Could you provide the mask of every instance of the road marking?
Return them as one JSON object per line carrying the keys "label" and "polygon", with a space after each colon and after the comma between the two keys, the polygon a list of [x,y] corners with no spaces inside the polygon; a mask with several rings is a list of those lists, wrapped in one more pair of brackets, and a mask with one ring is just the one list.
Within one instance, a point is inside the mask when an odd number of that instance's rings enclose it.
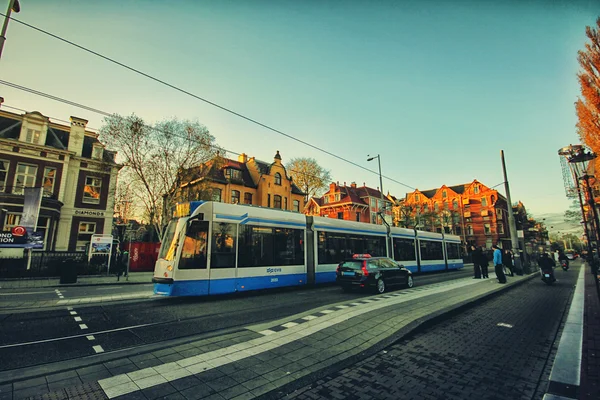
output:
{"label": "road marking", "polygon": [[70,311],[70,315],[77,315],[77,312],[75,311]]}
{"label": "road marking", "polygon": [[290,322],[280,325],[286,328],[290,328],[294,326],[298,325],[298,323],[292,322]]}
{"label": "road marking", "polygon": [[73,307],[67,307],[68,312],[69,311],[73,310]]}
{"label": "road marking", "polygon": [[60,299],[64,299],[64,296],[60,295],[59,296]]}
{"label": "road marking", "polygon": [[143,292],[138,292],[136,293],[124,294],[109,296],[98,296],[90,297],[74,298],[63,300],[59,300],[57,304],[61,305],[72,304],[77,304],[90,303],[110,301],[116,301],[133,299],[154,298],[163,298],[160,296],[154,295],[153,293]]}
{"label": "road marking", "polygon": [[78,316],[73,318],[75,319],[74,320],[77,322],[81,322],[82,320],[82,318]]}
{"label": "road marking", "polygon": [[336,306],[336,308],[342,309],[350,307],[346,305],[338,305],[340,306]]}
{"label": "road marking", "polygon": [[305,320],[308,321],[318,318],[318,317],[313,315],[309,315],[301,318]]}
{"label": "road marking", "polygon": [[497,326],[501,327],[512,328],[513,326],[513,325],[505,323],[498,323]]}
{"label": "road marking", "polygon": [[264,330],[260,332],[259,333],[266,336],[269,335],[274,334],[277,332],[268,329],[266,330]]}
{"label": "road marking", "polygon": [[[469,286],[477,283],[469,278],[435,290],[415,293],[411,296],[405,296],[352,308],[350,312],[337,313],[320,317],[316,320],[307,322],[282,331],[265,334],[268,330],[260,331],[264,336],[244,342],[183,359],[179,361],[142,369],[131,373],[118,375],[97,381],[109,399],[174,380],[179,378],[172,375],[175,370],[187,371],[192,374],[199,373],[232,363],[242,359],[266,352],[309,336],[320,331],[366,313],[390,306]],[[164,372],[165,367],[169,372]]]}
{"label": "road marking", "polygon": [[92,335],[87,335],[86,338],[91,341],[96,339],[95,338],[93,335]]}
{"label": "road marking", "polygon": [[79,326],[82,330],[84,329],[88,329],[87,325],[85,324],[80,324]]}
{"label": "road marking", "polygon": [[122,286],[117,286],[119,287],[112,287],[100,288],[95,289],[97,290],[114,290],[122,288]]}
{"label": "road marking", "polygon": [[93,346],[93,350],[94,349],[96,353],[100,353],[104,352],[104,349],[99,345],[95,345],[97,346]]}
{"label": "road marking", "polygon": [[0,293],[0,296],[8,296],[23,295],[42,294],[47,294],[56,293],[54,292],[49,291],[47,292],[26,292],[8,293]]}

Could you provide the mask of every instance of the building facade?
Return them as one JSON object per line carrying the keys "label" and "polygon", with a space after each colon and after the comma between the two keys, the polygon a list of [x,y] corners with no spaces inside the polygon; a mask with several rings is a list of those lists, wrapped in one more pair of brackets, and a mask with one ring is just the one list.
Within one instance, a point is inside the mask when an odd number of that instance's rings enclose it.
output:
{"label": "building facade", "polygon": [[[49,118],[36,111],[19,115],[0,109],[0,198],[2,231],[8,231],[19,225],[23,209],[25,187],[38,187],[44,190],[36,231],[43,232],[45,250],[68,251],[84,251],[93,234],[110,234],[112,230],[114,201],[117,174],[120,167],[115,161],[115,153],[107,150],[98,139],[98,134],[86,130],[87,120],[71,116],[69,126],[52,122]],[[10,252],[2,248],[0,254]]]}
{"label": "building facade", "polygon": [[358,187],[354,182],[348,187],[345,182],[342,187],[338,181],[330,184],[329,191],[319,198],[312,197],[309,201],[305,209],[305,214],[354,221],[377,224],[382,224],[382,215],[389,224],[392,220],[392,203],[389,198],[385,197],[381,198],[381,193],[378,189],[374,189],[366,186]]}
{"label": "building facade", "polygon": [[212,160],[206,163],[183,172],[181,181],[175,197],[175,202],[184,202],[203,199],[236,204],[237,203],[300,212],[304,209],[304,193],[299,189],[288,175],[278,150],[272,163],[268,163],[249,157],[245,154],[241,154],[237,160],[227,159]]}
{"label": "building facade", "polygon": [[505,197],[496,190],[488,187],[475,179],[473,182],[452,186],[444,185],[438,188],[423,191],[417,190],[407,194],[404,200],[397,201],[394,207],[395,225],[400,226],[422,229],[433,231],[451,233],[461,236],[465,245],[472,245],[490,248],[494,244],[510,243],[510,236],[508,222],[508,205]]}

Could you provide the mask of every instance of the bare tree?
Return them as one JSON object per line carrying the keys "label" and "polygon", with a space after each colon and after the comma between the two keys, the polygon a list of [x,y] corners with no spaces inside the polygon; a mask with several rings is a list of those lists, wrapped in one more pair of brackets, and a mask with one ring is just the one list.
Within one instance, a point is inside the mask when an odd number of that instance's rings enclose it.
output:
{"label": "bare tree", "polygon": [[396,222],[396,226],[407,228],[411,228],[415,226],[416,222],[416,205],[412,204],[406,204],[404,203],[399,206],[398,213],[398,219]]}
{"label": "bare tree", "polygon": [[313,197],[320,195],[322,191],[326,190],[331,180],[330,171],[327,170],[320,166],[314,158],[295,158],[286,163],[286,168],[294,182],[306,195],[305,201]]}
{"label": "bare tree", "polygon": [[154,227],[160,239],[162,239],[164,226],[164,210],[170,210],[174,205],[176,192],[172,189],[179,186],[182,171],[206,162],[220,154],[220,149],[215,146],[215,140],[206,127],[198,122],[188,121],[181,121],[177,119],[167,120],[152,126],[145,124],[141,118],[135,115],[125,117],[114,115],[106,118],[100,132],[103,141],[110,147],[119,151],[120,160],[124,166],[124,173],[119,181],[121,186],[125,185],[132,194],[132,201],[136,201],[142,210],[144,219]]}

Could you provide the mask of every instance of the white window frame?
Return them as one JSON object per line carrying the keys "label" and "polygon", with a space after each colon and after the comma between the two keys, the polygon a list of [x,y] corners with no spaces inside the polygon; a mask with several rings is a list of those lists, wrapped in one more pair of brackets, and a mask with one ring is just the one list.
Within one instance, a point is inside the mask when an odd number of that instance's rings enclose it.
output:
{"label": "white window frame", "polygon": [[293,211],[296,212],[300,212],[300,201],[298,200],[293,200]]}
{"label": "white window frame", "polygon": [[481,204],[483,207],[487,207],[488,206],[487,199],[484,195],[481,199]]}
{"label": "white window frame", "polygon": [[42,131],[29,128],[28,127],[26,134],[26,142],[33,144],[39,144],[41,136],[41,132]]}
{"label": "white window frame", "polygon": [[282,177],[280,173],[278,171],[274,176],[274,180],[276,185],[282,185]]}
{"label": "white window frame", "polygon": [[[90,242],[91,241],[91,237],[94,233],[95,235],[96,226],[96,222],[82,221],[80,221],[78,226],[76,246],[76,251],[85,251],[86,247],[86,244]],[[89,239],[85,240],[79,240],[79,235],[83,235],[81,234],[89,234]],[[82,225],[84,225],[84,224],[88,226],[88,229],[84,231],[81,230]],[[94,229],[89,229],[90,225]]]}
{"label": "white window frame", "polygon": [[480,186],[476,185],[474,187],[474,192],[475,194],[479,194],[479,187]]}
{"label": "white window frame", "polygon": [[[57,168],[51,167],[44,167],[44,174],[42,183],[43,193],[44,196],[50,196],[54,194],[54,191],[56,179]],[[47,179],[51,179],[52,184],[48,189],[45,185]],[[49,171],[54,171],[54,174],[51,178],[47,175]]]}
{"label": "white window frame", "polygon": [[484,224],[484,234],[486,235],[490,235],[492,234],[491,227],[489,223],[485,223],[487,224]]}
{"label": "white window frame", "polygon": [[[3,192],[6,190],[6,184],[8,176],[8,172],[10,167],[10,161],[2,159],[0,159],[0,191]],[[2,179],[2,174],[4,174],[4,175]],[[6,163],[6,167],[5,165],[4,163]]]}
{"label": "white window frame", "polygon": [[[100,204],[100,202],[102,194],[102,178],[95,176],[86,176],[85,178],[82,202],[88,204]],[[98,191],[98,197],[97,199],[90,196],[86,196],[86,192],[85,188],[89,186],[96,188],[96,186],[99,190]],[[99,181],[99,186],[91,185],[93,184],[88,184],[88,179],[92,179],[92,183],[95,180]]]}
{"label": "white window frame", "polygon": [[[24,194],[24,187],[35,187],[36,179],[37,175],[38,165],[22,163],[18,163],[15,172],[14,182],[12,194]],[[24,166],[26,169],[25,173],[19,173],[19,167]],[[24,181],[23,184],[18,184],[18,177],[24,177]],[[30,168],[33,168],[33,173],[31,173]]]}
{"label": "white window frame", "polygon": [[502,234],[506,233],[504,231],[504,225],[501,223],[499,223],[498,226],[498,234]]}

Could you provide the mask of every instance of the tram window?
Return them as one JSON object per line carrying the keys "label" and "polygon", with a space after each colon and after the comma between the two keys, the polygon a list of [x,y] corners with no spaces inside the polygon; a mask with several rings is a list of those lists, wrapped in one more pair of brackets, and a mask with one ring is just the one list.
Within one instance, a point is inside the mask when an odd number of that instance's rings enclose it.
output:
{"label": "tram window", "polygon": [[193,220],[189,224],[186,231],[178,269],[206,269],[207,265],[207,252],[208,230],[208,222],[206,221]]}
{"label": "tram window", "polygon": [[319,251],[318,264],[327,264],[338,263],[347,258],[346,254],[346,250],[348,247],[346,243],[347,235],[331,232],[319,232]]}
{"label": "tram window", "polygon": [[420,240],[421,260],[443,260],[442,242],[430,241]]}
{"label": "tram window", "polygon": [[459,245],[454,243],[446,243],[448,260],[449,259],[457,259],[461,258]]}
{"label": "tram window", "polygon": [[397,261],[412,261],[416,260],[414,241],[413,239],[409,239],[393,238],[394,252],[394,259]]}
{"label": "tram window", "polygon": [[235,268],[235,247],[236,225],[227,223],[214,223],[213,225],[211,254],[211,268]]}
{"label": "tram window", "polygon": [[367,253],[365,246],[365,242],[363,236],[351,235],[347,235],[347,248],[344,254],[344,258],[351,258],[355,254],[363,254]]}
{"label": "tram window", "polygon": [[168,261],[173,260],[176,252],[178,241],[178,237],[175,235],[178,222],[178,220],[176,219],[169,223],[165,233],[162,245],[160,250],[159,257]]}
{"label": "tram window", "polygon": [[303,242],[303,231],[301,230],[278,228],[274,228],[274,265],[299,265],[304,263],[304,253],[302,244]]}
{"label": "tram window", "polygon": [[365,251],[372,256],[386,256],[386,252],[385,239],[384,237],[365,237],[364,241],[365,243]]}

